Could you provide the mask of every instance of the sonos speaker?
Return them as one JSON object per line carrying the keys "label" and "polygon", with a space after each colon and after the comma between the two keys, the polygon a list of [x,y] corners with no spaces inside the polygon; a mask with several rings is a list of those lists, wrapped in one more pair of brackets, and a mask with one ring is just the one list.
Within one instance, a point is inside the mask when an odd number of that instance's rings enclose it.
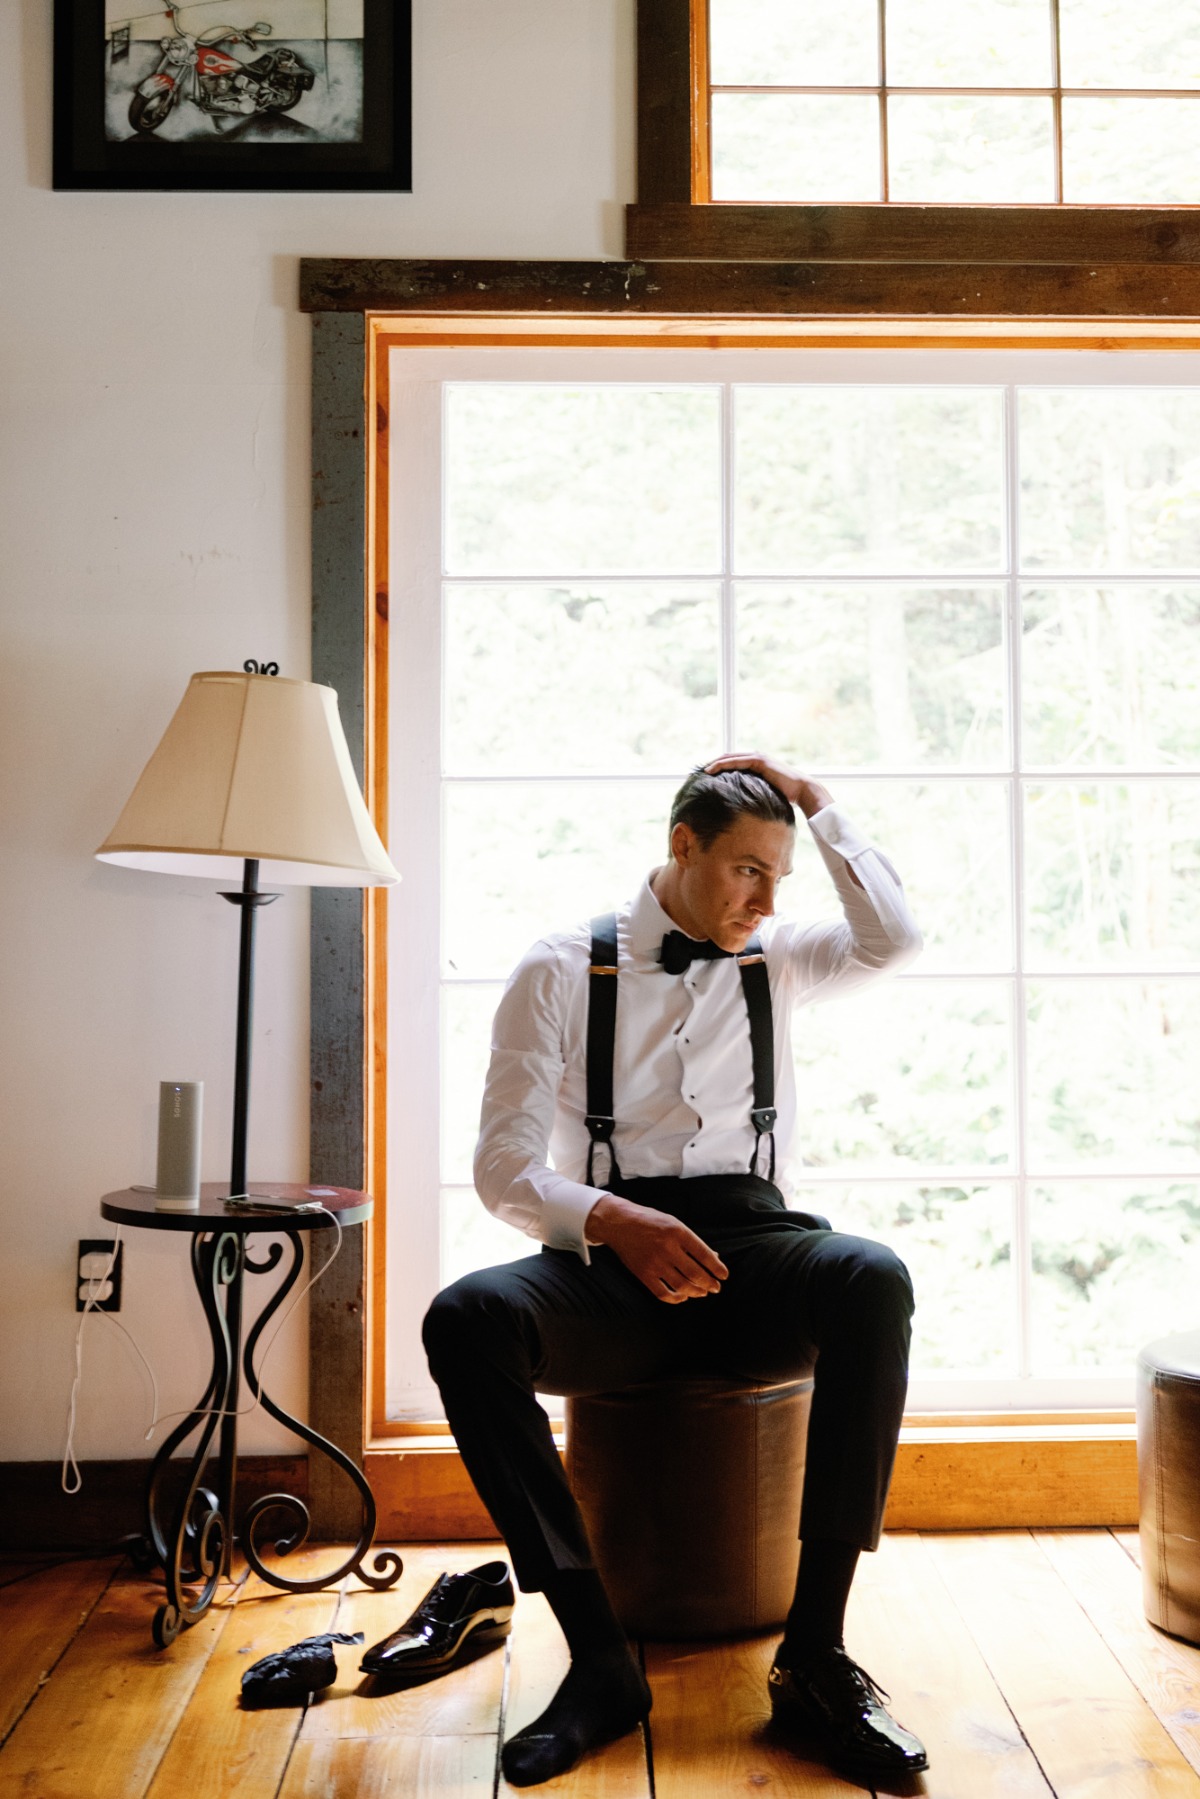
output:
{"label": "sonos speaker", "polygon": [[200,1196],[200,1161],[203,1082],[162,1081],[160,1087],[156,1192],[156,1210],[181,1211],[198,1209]]}

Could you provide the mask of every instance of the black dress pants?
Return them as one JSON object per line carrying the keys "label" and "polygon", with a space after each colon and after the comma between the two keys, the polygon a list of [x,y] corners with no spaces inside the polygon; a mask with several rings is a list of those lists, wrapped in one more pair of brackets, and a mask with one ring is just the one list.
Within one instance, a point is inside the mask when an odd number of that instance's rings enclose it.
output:
{"label": "black dress pants", "polygon": [[877,1548],[905,1397],[913,1295],[907,1270],[890,1248],[830,1229],[825,1219],[787,1209],[778,1188],[756,1175],[629,1180],[610,1189],[684,1221],[716,1251],[730,1271],[719,1293],[670,1305],[654,1297],[607,1246],[592,1250],[590,1267],[573,1251],[552,1249],[462,1278],[436,1296],[424,1322],[424,1343],[454,1436],[477,1491],[507,1545],[521,1589],[536,1592],[554,1572],[594,1566],[588,1540],[537,1392],[579,1396],[665,1376],[724,1374],[765,1380],[782,1379],[816,1362],[799,1535],[838,1539],[868,1550]]}

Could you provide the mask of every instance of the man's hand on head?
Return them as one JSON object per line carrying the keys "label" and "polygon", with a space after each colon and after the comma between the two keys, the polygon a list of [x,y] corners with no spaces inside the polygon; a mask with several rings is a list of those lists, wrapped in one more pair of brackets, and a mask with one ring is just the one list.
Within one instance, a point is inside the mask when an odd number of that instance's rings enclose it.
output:
{"label": "man's hand on head", "polygon": [[588,1214],[584,1231],[589,1242],[611,1247],[625,1265],[655,1297],[670,1305],[718,1292],[729,1271],[713,1250],[681,1221],[665,1213],[605,1193]]}
{"label": "man's hand on head", "polygon": [[832,803],[832,797],[827,790],[774,758],[758,752],[738,752],[722,756],[705,765],[705,773],[714,774],[734,769],[744,769],[757,774],[770,782],[794,805],[799,806],[807,818]]}

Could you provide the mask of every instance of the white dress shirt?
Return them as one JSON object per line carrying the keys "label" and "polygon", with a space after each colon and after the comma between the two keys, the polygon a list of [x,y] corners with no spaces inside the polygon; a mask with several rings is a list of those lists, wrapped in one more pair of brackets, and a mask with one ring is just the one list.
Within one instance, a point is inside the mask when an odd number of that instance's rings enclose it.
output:
{"label": "white dress shirt", "polygon": [[[748,1016],[736,957],[694,962],[683,975],[667,975],[658,959],[662,938],[674,925],[651,891],[650,876],[635,898],[617,913],[618,992],[613,1080],[616,1160],[625,1178],[746,1172],[754,1153],[752,1057]],[[515,969],[496,1012],[474,1169],[477,1190],[491,1213],[550,1246],[573,1249],[589,1261],[584,1220],[605,1189],[587,1185],[586,1052],[591,927],[582,925],[537,941]],[[776,1182],[786,1194],[797,1099],[789,1027],[793,1008],[844,993],[912,961],[923,942],[889,858],[863,837],[840,807],[829,804],[807,821],[842,902],[843,918],[807,926],[773,916],[760,926],[772,998],[776,1079]],[[598,1183],[608,1170],[607,1149],[599,1145],[593,1165]],[[767,1172],[769,1150],[763,1144],[758,1172]]]}

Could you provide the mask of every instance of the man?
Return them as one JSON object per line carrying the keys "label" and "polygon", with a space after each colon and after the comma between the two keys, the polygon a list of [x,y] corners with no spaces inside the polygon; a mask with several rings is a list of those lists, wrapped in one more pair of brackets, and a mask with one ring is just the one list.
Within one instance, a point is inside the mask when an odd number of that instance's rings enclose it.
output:
{"label": "man", "polygon": [[[859,1551],[877,1547],[906,1389],[912,1291],[904,1265],[884,1246],[830,1230],[825,1220],[789,1210],[773,1178],[776,1164],[752,1049],[751,1009],[763,1010],[773,1052],[781,1178],[796,1108],[788,1026],[792,1008],[843,993],[911,960],[922,945],[892,864],[859,834],[825,789],[763,755],[722,757],[687,779],[672,805],[668,861],[616,917],[615,982],[594,977],[590,926],[540,940],[516,969],[497,1011],[474,1174],[487,1207],[543,1244],[541,1254],[467,1276],[437,1296],[425,1321],[425,1348],[468,1472],[509,1548],[522,1590],[543,1590],[567,1638],[572,1666],[545,1714],[505,1744],[501,1761],[510,1783],[529,1786],[555,1776],[589,1750],[636,1727],[649,1711],[651,1695],[608,1600],[535,1391],[581,1395],[694,1368],[778,1379],[817,1358],[800,1529],[802,1544],[796,1594],[769,1679],[773,1709],[818,1731],[834,1763],[862,1776],[916,1773],[928,1764],[921,1743],[883,1710],[881,1692],[842,1648],[843,1615]],[[775,891],[792,866],[796,805],[804,812],[842,903],[843,920],[805,927],[775,919]],[[588,1104],[589,1007],[598,984],[618,995],[607,1052],[593,1023],[592,1058],[610,1058],[615,1127]],[[738,959],[758,933],[770,996],[754,998]]]}

